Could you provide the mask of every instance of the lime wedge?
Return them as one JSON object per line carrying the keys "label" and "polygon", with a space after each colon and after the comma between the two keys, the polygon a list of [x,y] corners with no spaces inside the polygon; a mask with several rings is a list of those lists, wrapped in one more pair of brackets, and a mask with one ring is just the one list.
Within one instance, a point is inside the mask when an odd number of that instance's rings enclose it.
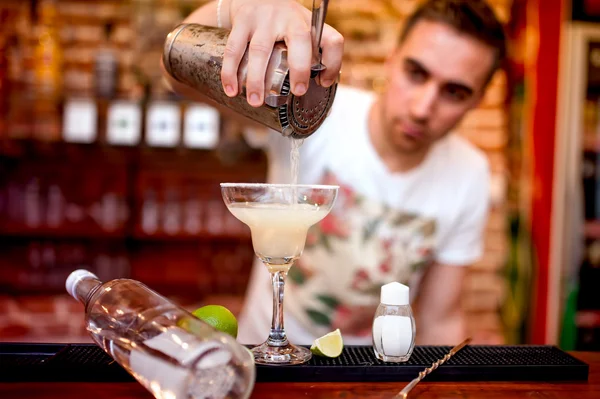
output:
{"label": "lime wedge", "polygon": [[342,352],[343,348],[343,341],[341,333],[339,329],[335,330],[321,337],[316,339],[313,343],[310,349],[312,353],[318,356],[333,358],[340,356]]}

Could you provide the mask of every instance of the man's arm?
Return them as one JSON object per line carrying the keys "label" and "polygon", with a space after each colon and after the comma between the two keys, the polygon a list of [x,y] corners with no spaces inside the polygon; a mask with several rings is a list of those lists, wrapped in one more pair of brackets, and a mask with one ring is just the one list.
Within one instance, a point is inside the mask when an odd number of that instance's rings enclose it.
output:
{"label": "man's arm", "polygon": [[468,266],[445,265],[435,263],[425,273],[420,284],[419,292],[414,305],[417,336],[417,345],[456,345],[466,338],[466,325],[464,312],[461,306],[461,295]]}
{"label": "man's arm", "polygon": [[471,170],[465,173],[464,179],[469,179],[462,193],[461,209],[455,223],[449,229],[449,233],[440,239],[435,262],[424,272],[415,300],[417,339],[419,344],[438,344],[455,345],[465,340],[467,331],[462,299],[466,277],[471,265],[479,260],[484,250],[485,227],[491,202],[490,193],[490,171],[488,161],[481,157],[478,162],[473,160]]}

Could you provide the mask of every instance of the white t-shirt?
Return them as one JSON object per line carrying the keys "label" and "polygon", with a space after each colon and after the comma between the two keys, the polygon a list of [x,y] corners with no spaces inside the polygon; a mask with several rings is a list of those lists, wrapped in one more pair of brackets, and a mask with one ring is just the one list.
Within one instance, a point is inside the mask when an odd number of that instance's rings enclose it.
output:
{"label": "white t-shirt", "polygon": [[[392,280],[410,285],[412,298],[418,289],[418,281],[424,269],[433,262],[459,266],[469,265],[481,256],[483,244],[483,233],[489,205],[489,167],[485,155],[465,139],[451,134],[434,145],[421,165],[405,173],[390,173],[372,145],[368,132],[368,114],[375,98],[373,94],[353,88],[339,86],[335,101],[329,116],[318,131],[304,141],[300,149],[299,184],[336,184],[340,186],[338,197],[330,214],[310,230],[303,254],[290,270],[286,281],[284,306],[286,331],[291,343],[309,345],[316,338],[333,330],[344,317],[349,317],[355,307],[375,307],[379,302],[380,286]],[[257,260],[253,267],[244,305],[239,320],[239,343],[258,344],[266,340],[271,325],[272,305],[272,289],[267,268]],[[290,183],[290,140],[275,132],[270,132],[265,144],[269,155],[268,181],[272,183]],[[346,344],[369,345],[371,341],[370,329],[354,335],[341,331]],[[252,135],[251,140],[257,145],[256,136]]]}

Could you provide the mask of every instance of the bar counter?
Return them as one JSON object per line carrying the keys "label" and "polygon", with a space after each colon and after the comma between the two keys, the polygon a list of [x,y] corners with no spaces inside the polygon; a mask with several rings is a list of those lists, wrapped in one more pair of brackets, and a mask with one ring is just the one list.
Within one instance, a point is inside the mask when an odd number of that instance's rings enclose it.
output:
{"label": "bar counter", "polygon": [[[411,391],[409,398],[429,399],[436,398],[466,398],[470,399],[487,398],[502,398],[521,399],[542,398],[546,399],[557,398],[596,399],[600,398],[600,352],[569,352],[575,357],[589,364],[589,376],[586,382],[429,382],[426,378]],[[39,399],[153,399],[152,395],[136,382],[114,383],[110,382],[88,383],[55,383],[51,382],[35,383],[0,383],[0,399]],[[392,383],[368,383],[364,382],[342,383],[323,382],[319,383],[257,383],[250,398],[257,399],[269,399],[274,398],[297,399],[302,398],[329,399],[372,398],[391,399],[408,383],[404,382]]]}

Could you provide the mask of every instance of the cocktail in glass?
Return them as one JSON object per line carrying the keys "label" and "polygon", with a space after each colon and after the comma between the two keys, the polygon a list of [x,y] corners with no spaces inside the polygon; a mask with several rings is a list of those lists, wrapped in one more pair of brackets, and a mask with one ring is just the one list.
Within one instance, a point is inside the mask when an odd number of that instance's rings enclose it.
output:
{"label": "cocktail in glass", "polygon": [[330,212],[337,196],[338,186],[246,183],[221,183],[221,190],[224,201],[231,213],[250,228],[255,255],[264,263],[271,275],[273,291],[273,312],[271,329],[267,340],[252,349],[256,362],[262,364],[302,364],[312,357],[309,349],[291,344],[288,340],[285,332],[283,306],[285,278],[294,261],[300,257],[304,248],[308,229],[321,220]]}

